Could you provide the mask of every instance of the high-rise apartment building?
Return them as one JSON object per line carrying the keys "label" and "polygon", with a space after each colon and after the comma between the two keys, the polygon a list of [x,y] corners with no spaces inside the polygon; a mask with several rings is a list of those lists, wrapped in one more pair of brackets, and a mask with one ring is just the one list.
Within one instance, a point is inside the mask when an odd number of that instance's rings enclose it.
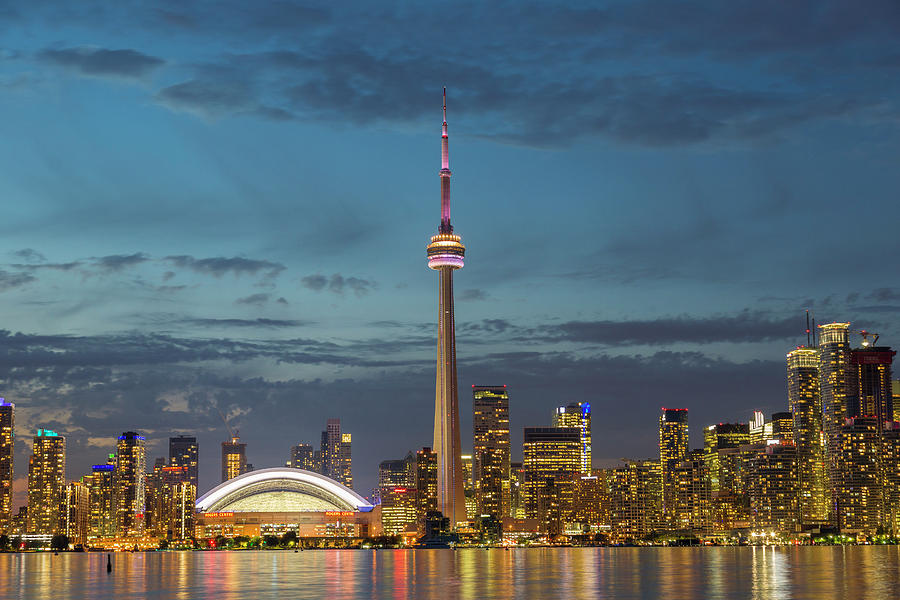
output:
{"label": "high-rise apartment building", "polygon": [[823,414],[819,388],[819,354],[816,349],[809,347],[800,347],[787,354],[788,397],[792,416],[793,440],[795,444],[798,464],[799,492],[799,517],[801,526],[817,526],[828,522],[829,494],[826,493],[825,472],[825,452],[823,426]]}
{"label": "high-rise apartment building", "polygon": [[881,455],[883,511],[882,520],[886,529],[895,533],[900,532],[900,422],[893,421],[886,424],[882,437]]}
{"label": "high-rise apartment building", "polygon": [[381,514],[383,531],[385,535],[395,535],[415,526],[417,522],[416,479],[416,473],[417,461],[410,452],[405,459],[397,460],[390,460],[382,461],[379,465],[379,493],[381,500]]}
{"label": "high-rise apartment building", "polygon": [[323,463],[322,474],[335,480],[352,489],[352,435],[348,433],[343,433],[341,429],[341,423],[339,418],[331,418],[327,420],[326,430],[322,432],[322,459]]}
{"label": "high-rise apartment building", "polygon": [[883,511],[883,477],[881,456],[882,426],[877,417],[853,417],[845,420],[845,424],[840,431],[841,451],[839,476],[836,482],[835,496],[836,522],[842,532],[874,534],[882,523]]}
{"label": "high-rise apartment building", "polygon": [[660,463],[662,482],[662,516],[665,522],[674,525],[675,521],[674,509],[676,485],[675,470],[687,457],[689,444],[688,433],[688,410],[684,408],[671,409],[662,407],[659,422],[659,441]]}
{"label": "high-rise apartment building", "polygon": [[659,460],[643,460],[641,461],[626,461],[623,466],[604,470],[606,476],[609,498],[609,514],[610,534],[613,541],[633,541],[645,538],[660,526],[661,514],[661,474]]}
{"label": "high-rise apartment building", "polygon": [[759,532],[795,533],[799,528],[799,514],[798,509],[799,489],[797,448],[792,444],[774,441],[765,447],[765,451],[755,453],[750,463],[749,491],[751,522],[753,529]]}
{"label": "high-rise apartment building", "polygon": [[499,519],[507,515],[509,511],[509,479],[510,457],[509,414],[509,401],[506,386],[473,386],[473,476],[478,514],[491,515]]}
{"label": "high-rise apartment building", "polygon": [[450,521],[451,527],[467,520],[465,494],[462,481],[461,446],[458,399],[453,283],[453,273],[464,266],[465,247],[459,235],[454,234],[450,216],[450,193],[449,142],[446,115],[446,89],[444,95],[442,134],[442,157],[440,174],[441,188],[441,219],[437,235],[432,236],[426,250],[429,268],[439,272],[438,338],[437,349],[433,448],[437,455],[438,475],[438,510]]}
{"label": "high-rise apartment building", "polygon": [[246,443],[242,443],[236,431],[229,442],[222,442],[222,482],[227,481],[231,479],[247,472],[246,449]]}
{"label": "high-rise apartment building", "polygon": [[111,537],[115,535],[116,531],[115,472],[116,465],[115,454],[110,454],[106,464],[98,464],[92,466],[90,485],[90,509],[89,536],[94,537]]}
{"label": "high-rise apartment building", "polygon": [[900,380],[894,379],[891,383],[892,393],[892,397],[894,412],[893,421],[900,422]]}
{"label": "high-rise apartment building", "polygon": [[33,534],[54,534],[58,532],[60,523],[59,517],[66,483],[66,439],[52,430],[39,429],[33,439],[33,446],[29,464],[28,493],[27,532]]}
{"label": "high-rise apartment building", "polygon": [[58,531],[67,536],[71,544],[84,544],[87,540],[90,523],[90,487],[86,482],[74,481],[67,484],[64,489],[62,503],[60,509],[60,525]]}
{"label": "high-rise apartment building", "polygon": [[436,454],[430,447],[425,447],[417,452],[416,457],[415,477],[416,495],[416,506],[417,522],[420,528],[424,527],[425,517],[428,512],[437,511],[437,459]]}
{"label": "high-rise apartment building", "polygon": [[196,437],[180,435],[180,436],[169,438],[169,466],[184,468],[187,480],[195,489],[199,489],[198,470],[198,446]]}
{"label": "high-rise apartment building", "polygon": [[0,534],[8,534],[11,530],[14,469],[14,419],[15,405],[0,397]]}
{"label": "high-rise apartment building", "polygon": [[291,447],[291,453],[288,465],[293,468],[301,469],[319,473],[320,466],[316,464],[314,447],[311,444],[300,443]]}
{"label": "high-rise apartment building", "polygon": [[721,466],[719,458],[719,450],[727,448],[736,448],[750,441],[749,425],[745,423],[720,423],[715,425],[709,425],[703,430],[704,438],[704,447],[703,456],[709,478],[710,492],[715,493],[719,491],[719,486]]}
{"label": "high-rise apartment building", "polygon": [[864,416],[874,416],[882,429],[885,422],[893,421],[892,366],[893,357],[897,354],[889,347],[881,347],[865,346],[861,348],[851,350],[850,362],[856,373],[857,390],[853,397],[855,403],[847,417]]}
{"label": "high-rise apartment building", "polygon": [[577,403],[571,403],[565,406],[557,408],[553,414],[552,425],[556,427],[574,427],[579,429],[581,438],[580,463],[581,474],[588,475],[592,472],[591,410],[591,405],[585,401]]}
{"label": "high-rise apartment building", "polygon": [[342,433],[339,451],[338,465],[339,467],[337,480],[348,488],[353,488],[352,463],[352,435],[349,433]]}
{"label": "high-rise apartment building", "polygon": [[116,521],[117,533],[121,535],[131,535],[143,533],[143,517],[145,510],[145,480],[146,464],[145,437],[133,431],[128,431],[119,436],[117,444],[115,479]]}
{"label": "high-rise apartment building", "polygon": [[678,529],[689,530],[700,533],[709,533],[712,527],[711,500],[710,483],[703,450],[689,451],[684,460],[673,468],[672,473],[674,489],[671,495],[674,502],[672,512],[674,527]]}
{"label": "high-rise apartment building", "polygon": [[572,481],[576,475],[580,474],[582,438],[580,429],[576,428],[525,428],[523,442],[523,463],[524,473],[523,492],[526,518],[541,518],[540,510],[546,489],[552,489],[556,481],[565,479]]}
{"label": "high-rise apartment building", "polygon": [[836,516],[836,500],[835,493],[841,478],[841,465],[842,447],[841,432],[845,419],[852,416],[850,410],[856,403],[855,397],[857,389],[856,373],[851,363],[851,351],[849,339],[849,331],[850,323],[835,323],[818,326],[820,331],[818,348],[819,384],[823,415],[823,426],[825,453],[825,489],[831,491],[829,502],[829,515],[833,520]]}

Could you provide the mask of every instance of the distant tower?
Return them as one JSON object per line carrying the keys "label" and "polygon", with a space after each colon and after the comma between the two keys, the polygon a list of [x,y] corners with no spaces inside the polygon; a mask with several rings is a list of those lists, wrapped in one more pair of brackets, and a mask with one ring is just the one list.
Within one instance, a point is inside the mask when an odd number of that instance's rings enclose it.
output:
{"label": "distant tower", "polygon": [[440,171],[441,189],[441,220],[438,234],[432,237],[427,247],[428,267],[440,273],[434,436],[433,448],[437,455],[438,479],[438,509],[453,525],[466,520],[461,454],[458,401],[453,292],[453,271],[463,267],[465,250],[460,237],[454,234],[450,218],[450,179],[448,139],[446,115],[446,89],[444,96],[442,135],[442,167]]}
{"label": "distant tower", "polygon": [[192,436],[169,437],[169,462],[170,466],[185,468],[188,482],[194,486],[195,490],[198,488],[198,447],[196,437]]}
{"label": "distant tower", "polygon": [[14,448],[14,417],[15,405],[0,397],[0,534],[10,534],[12,515],[12,484],[14,476],[13,466]]}

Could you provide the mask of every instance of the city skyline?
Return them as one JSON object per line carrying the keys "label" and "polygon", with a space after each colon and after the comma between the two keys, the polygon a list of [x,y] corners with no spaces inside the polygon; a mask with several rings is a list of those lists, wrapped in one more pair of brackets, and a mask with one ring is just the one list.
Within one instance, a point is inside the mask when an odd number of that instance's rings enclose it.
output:
{"label": "city skyline", "polygon": [[[802,310],[811,307],[820,323],[845,318],[896,346],[900,293],[880,262],[897,256],[897,205],[886,200],[897,187],[895,65],[884,59],[898,45],[887,4],[872,4],[883,19],[867,20],[837,2],[779,7],[748,30],[745,19],[725,18],[712,39],[700,34],[708,15],[725,17],[715,5],[691,4],[679,17],[683,30],[659,29],[665,17],[649,5],[458,7],[443,40],[431,39],[441,11],[379,11],[355,5],[307,10],[289,3],[252,10],[225,4],[210,21],[203,7],[111,7],[99,16],[84,2],[58,19],[52,2],[37,10],[11,2],[0,59],[0,108],[17,116],[0,138],[0,192],[6,208],[0,255],[1,394],[16,405],[19,442],[43,427],[66,436],[70,477],[102,462],[123,430],[146,433],[148,458],[165,455],[169,435],[195,435],[201,448],[201,490],[219,480],[218,447],[229,438],[215,409],[225,412],[258,467],[282,464],[291,445],[317,442],[322,422],[339,417],[354,435],[354,480],[360,491],[374,487],[378,461],[428,445],[433,368],[433,277],[421,266],[421,234],[432,229],[435,96],[446,83],[453,99],[459,181],[454,202],[473,261],[456,279],[460,387],[496,382],[509,384],[512,458],[518,460],[523,426],[547,426],[547,409],[575,400],[616,416],[618,428],[595,427],[594,463],[650,454],[656,434],[645,423],[662,406],[689,406],[694,424],[743,419],[755,408],[768,414],[786,409],[783,352],[802,341]],[[27,476],[28,443],[16,444],[15,471],[19,505]],[[402,33],[403,48],[372,36],[378,24]],[[580,35],[575,25],[604,28],[605,36]],[[498,41],[511,50],[499,57],[481,39]],[[463,403],[461,430],[471,432],[471,414]],[[832,36],[834,23],[856,23]],[[363,435],[368,428],[394,435]]]}

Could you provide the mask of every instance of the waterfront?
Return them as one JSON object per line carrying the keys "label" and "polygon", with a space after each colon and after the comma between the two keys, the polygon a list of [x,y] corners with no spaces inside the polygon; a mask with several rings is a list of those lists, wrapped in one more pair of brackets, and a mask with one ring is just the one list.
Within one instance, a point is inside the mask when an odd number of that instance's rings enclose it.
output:
{"label": "waterfront", "polygon": [[33,553],[0,555],[0,598],[20,599],[62,597],[73,600],[115,597],[145,597],[158,599],[319,598],[382,598],[409,600],[421,598],[661,598],[752,598],[758,600],[796,598],[892,598],[900,585],[900,546],[832,546],[828,547],[616,548],[415,550],[271,551],[122,553],[113,554],[114,572],[106,574],[106,553]]}

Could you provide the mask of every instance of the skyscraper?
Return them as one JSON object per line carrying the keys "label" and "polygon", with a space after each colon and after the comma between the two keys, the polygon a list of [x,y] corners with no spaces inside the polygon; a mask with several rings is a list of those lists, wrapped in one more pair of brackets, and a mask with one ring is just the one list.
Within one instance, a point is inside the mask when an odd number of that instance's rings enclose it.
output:
{"label": "skyscraper", "polygon": [[826,498],[825,475],[825,454],[822,424],[823,414],[819,390],[818,353],[813,347],[800,347],[787,354],[788,393],[789,405],[793,418],[793,437],[796,448],[798,464],[800,525],[815,525],[827,523],[828,517],[828,502]]}
{"label": "skyscraper", "polygon": [[416,461],[411,452],[404,459],[382,461],[379,465],[379,493],[382,503],[382,525],[385,535],[393,535],[403,531],[409,526],[416,523],[417,519],[416,498]]}
{"label": "skyscraper", "polygon": [[465,250],[460,237],[454,234],[450,218],[450,183],[449,154],[446,112],[446,89],[444,99],[442,134],[442,167],[440,171],[441,189],[441,220],[437,236],[432,236],[427,248],[428,267],[440,273],[434,433],[434,447],[437,457],[438,485],[438,509],[453,525],[466,520],[461,457],[455,341],[455,329],[453,291],[453,271],[463,267]]}
{"label": "skyscraper", "polygon": [[62,502],[60,509],[60,523],[58,531],[67,536],[71,544],[82,544],[86,542],[89,531],[90,515],[90,487],[85,482],[73,481],[64,486]]}
{"label": "skyscraper", "polygon": [[14,477],[14,417],[15,405],[6,401],[4,398],[0,398],[0,534],[8,534],[10,530],[12,517],[12,484]]}
{"label": "skyscraper", "polygon": [[844,424],[844,420],[850,416],[849,407],[855,403],[854,398],[857,386],[855,373],[850,362],[851,352],[849,342],[849,323],[840,323],[837,322],[819,326],[820,332],[818,349],[819,353],[819,385],[823,414],[823,427],[825,447],[825,489],[832,492],[829,502],[829,518],[836,518],[835,494],[836,488],[841,478],[841,429]]}
{"label": "skyscraper", "polygon": [[145,509],[145,480],[146,464],[145,437],[133,431],[128,431],[119,436],[117,445],[115,479],[116,517],[117,532],[122,535],[138,534],[143,532],[143,517]]}
{"label": "skyscraper", "polygon": [[542,499],[547,489],[552,489],[558,480],[573,481],[576,474],[580,475],[581,459],[581,431],[577,428],[525,428],[523,442],[523,463],[524,473],[523,492],[526,518],[541,518]]}
{"label": "skyscraper", "polygon": [[33,439],[33,448],[29,464],[28,493],[27,532],[33,534],[56,534],[59,529],[59,517],[66,481],[66,439],[52,430],[39,429]]}
{"label": "skyscraper", "polygon": [[688,411],[686,408],[668,409],[663,407],[659,422],[659,445],[662,486],[662,515],[665,522],[674,523],[675,494],[677,487],[677,481],[675,475],[675,470],[687,457],[689,444],[688,435]]}
{"label": "skyscraper", "polygon": [[577,403],[571,403],[563,407],[558,407],[553,415],[553,427],[574,427],[580,429],[581,441],[580,464],[581,474],[590,475],[592,469],[591,428],[591,405],[585,401]]}
{"label": "skyscraper", "polygon": [[509,509],[510,446],[509,431],[509,404],[506,386],[473,386],[473,478],[475,483],[476,501],[479,514],[488,514],[500,518],[508,515]]}
{"label": "skyscraper", "polygon": [[338,462],[338,468],[336,480],[349,488],[353,489],[352,462],[352,434],[348,433],[342,433],[339,449]]}
{"label": "skyscraper", "polygon": [[437,511],[437,465],[436,454],[429,446],[417,451],[415,476],[416,486],[416,501],[417,523],[423,528],[426,514],[431,511]]}
{"label": "skyscraper", "polygon": [[851,350],[851,364],[856,372],[857,389],[854,398],[856,405],[847,417],[866,416],[874,416],[877,420],[881,430],[886,421],[893,421],[893,400],[891,374],[893,357],[897,354],[889,347],[875,347],[867,345],[861,348]]}
{"label": "skyscraper", "polygon": [[236,431],[229,442],[222,442],[222,482],[227,481],[244,473],[247,472],[246,453],[246,443],[241,443]]}
{"label": "skyscraper", "polygon": [[300,443],[295,446],[291,447],[291,457],[288,463],[290,467],[300,469],[318,472],[320,467],[316,464],[315,457],[315,453],[313,448],[310,444]]}
{"label": "skyscraper", "polygon": [[110,537],[115,535],[116,529],[115,476],[115,454],[110,454],[106,464],[98,464],[92,466],[90,489],[90,535],[94,537]]}
{"label": "skyscraper", "polygon": [[883,513],[883,489],[884,475],[881,467],[882,449],[881,433],[883,425],[876,417],[860,416],[846,419],[845,424],[840,430],[841,450],[841,468],[838,479],[834,482],[835,510],[836,523],[842,532],[873,534],[882,523]]}
{"label": "skyscraper", "polygon": [[169,466],[186,468],[187,481],[194,486],[195,490],[198,489],[198,446],[196,437],[180,435],[181,436],[169,438]]}
{"label": "skyscraper", "polygon": [[719,483],[721,475],[721,464],[719,450],[730,448],[735,448],[750,442],[749,423],[720,423],[716,425],[709,425],[704,430],[704,449],[703,456],[706,470],[709,476],[710,492],[714,493],[719,491]]}
{"label": "skyscraper", "polygon": [[756,453],[750,461],[749,491],[751,522],[752,527],[758,531],[775,531],[785,533],[792,533],[798,530],[798,502],[799,490],[797,450],[793,444],[773,442],[768,444],[763,452]]}

